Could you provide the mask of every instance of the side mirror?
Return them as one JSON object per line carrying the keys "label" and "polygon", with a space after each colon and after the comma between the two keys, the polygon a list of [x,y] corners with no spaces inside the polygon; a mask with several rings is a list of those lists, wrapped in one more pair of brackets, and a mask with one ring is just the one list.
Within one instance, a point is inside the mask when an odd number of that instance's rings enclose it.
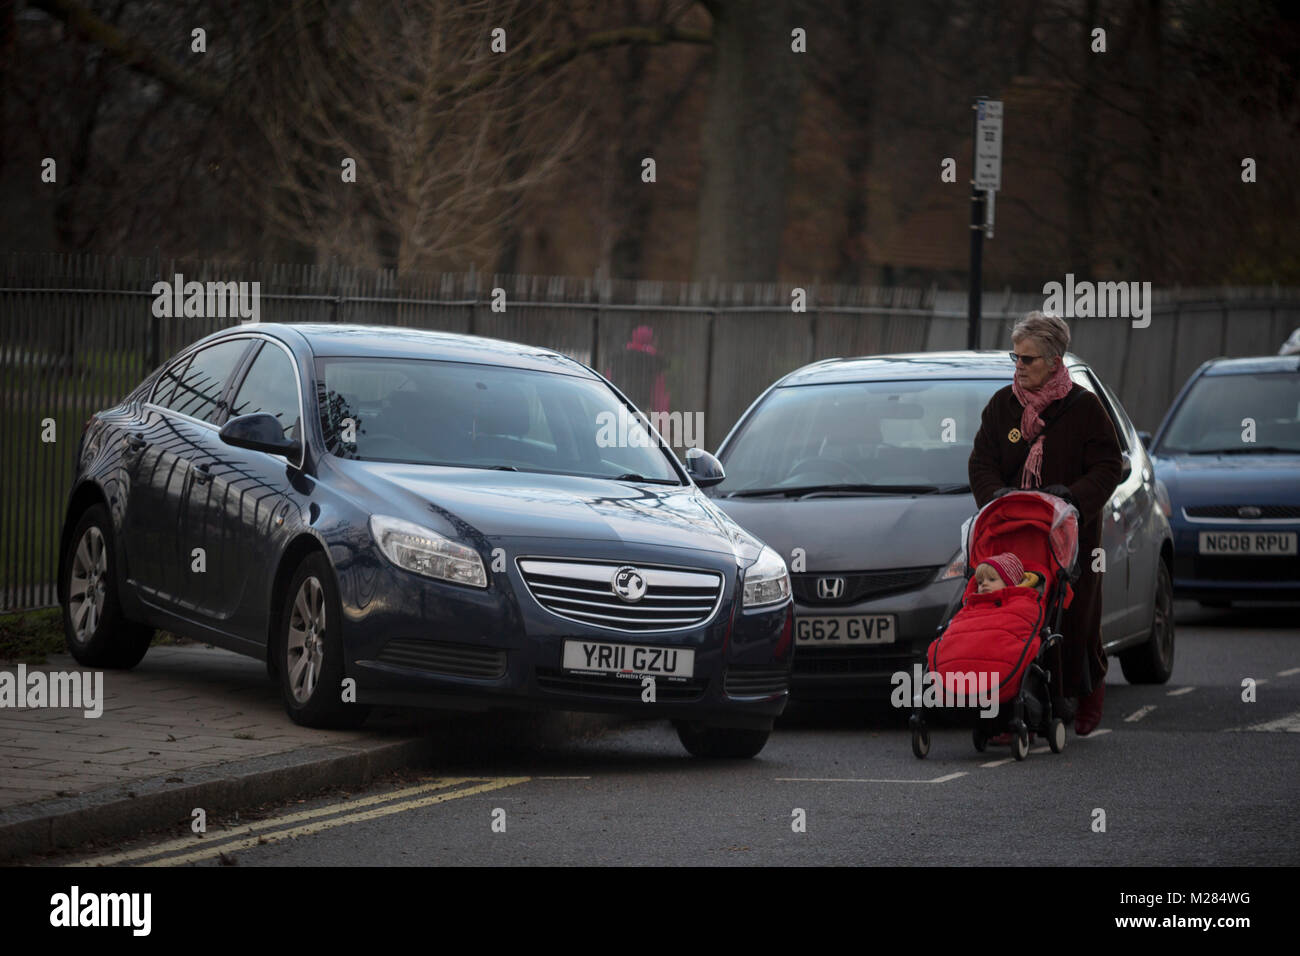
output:
{"label": "side mirror", "polygon": [[1144,448],[1149,449],[1152,438],[1152,433],[1145,431],[1139,431],[1137,434]]}
{"label": "side mirror", "polygon": [[702,488],[717,485],[725,479],[725,472],[721,464],[716,457],[701,449],[692,447],[687,449],[685,455],[686,470],[696,485]]}
{"label": "side mirror", "polygon": [[1132,461],[1129,452],[1121,452],[1122,461],[1121,470],[1121,481],[1128,479],[1132,473]]}
{"label": "side mirror", "polygon": [[220,430],[219,435],[222,441],[235,447],[246,448],[296,459],[302,449],[299,442],[285,437],[283,425],[272,415],[264,413],[255,413],[230,419]]}

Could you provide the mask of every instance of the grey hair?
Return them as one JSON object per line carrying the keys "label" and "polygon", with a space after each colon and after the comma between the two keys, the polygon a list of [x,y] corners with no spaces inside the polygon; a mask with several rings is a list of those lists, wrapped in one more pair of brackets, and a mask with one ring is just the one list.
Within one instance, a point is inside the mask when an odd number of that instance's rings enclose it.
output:
{"label": "grey hair", "polygon": [[1062,318],[1039,311],[1032,311],[1017,323],[1011,334],[1013,345],[1026,338],[1032,339],[1039,344],[1045,357],[1049,359],[1063,357],[1069,346],[1070,340],[1070,332],[1067,324]]}

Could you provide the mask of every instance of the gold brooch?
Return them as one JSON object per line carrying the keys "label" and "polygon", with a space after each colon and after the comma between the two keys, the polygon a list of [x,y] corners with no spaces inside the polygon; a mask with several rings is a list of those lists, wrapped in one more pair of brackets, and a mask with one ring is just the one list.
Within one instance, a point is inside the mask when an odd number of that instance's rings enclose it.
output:
{"label": "gold brooch", "polygon": [[1019,441],[1021,437],[1021,431],[1017,428],[1012,428],[1008,434],[1008,438],[1013,444]]}

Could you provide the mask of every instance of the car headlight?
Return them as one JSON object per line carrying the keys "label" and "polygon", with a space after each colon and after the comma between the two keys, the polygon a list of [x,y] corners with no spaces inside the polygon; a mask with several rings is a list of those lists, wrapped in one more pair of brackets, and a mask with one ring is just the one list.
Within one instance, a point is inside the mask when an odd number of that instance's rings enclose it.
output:
{"label": "car headlight", "polygon": [[424,576],[482,588],[487,587],[487,577],[480,555],[470,548],[455,542],[428,528],[394,517],[373,515],[369,522],[371,533],[383,554],[397,566]]}
{"label": "car headlight", "polygon": [[746,570],[743,594],[743,607],[748,608],[783,602],[790,597],[791,591],[789,575],[784,561],[781,556],[769,547],[764,545],[756,562]]}
{"label": "car headlight", "polygon": [[935,579],[936,582],[957,578],[965,578],[966,562],[964,551],[960,548],[947,565],[943,568]]}

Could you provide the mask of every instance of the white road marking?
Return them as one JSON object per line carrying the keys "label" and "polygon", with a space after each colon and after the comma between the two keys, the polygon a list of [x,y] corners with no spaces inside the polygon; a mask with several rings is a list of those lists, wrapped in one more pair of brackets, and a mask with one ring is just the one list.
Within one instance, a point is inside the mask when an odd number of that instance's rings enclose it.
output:
{"label": "white road marking", "polygon": [[863,783],[894,783],[917,784],[938,784],[947,782],[966,775],[966,772],[956,772],[937,778],[921,780],[897,779],[856,778],[773,778],[778,781],[789,782],[840,782]]}
{"label": "white road marking", "polygon": [[1184,695],[1193,692],[1197,688],[1194,686],[1187,686],[1168,692],[1167,695],[1171,697]]}
{"label": "white road marking", "polygon": [[1123,719],[1126,722],[1135,722],[1139,721],[1156,709],[1156,705],[1145,705]]}
{"label": "white road marking", "polygon": [[980,765],[983,768],[991,768],[1014,762],[1014,757],[984,763]]}
{"label": "white road marking", "polygon": [[587,780],[591,779],[591,776],[538,776],[533,778],[535,780]]}
{"label": "white road marking", "polygon": [[1278,672],[1276,676],[1282,677],[1291,676],[1300,673],[1300,667],[1292,668]]}
{"label": "white road marking", "polygon": [[1269,682],[1269,678],[1258,678],[1253,680],[1256,686],[1262,685]]}
{"label": "white road marking", "polygon": [[1231,728],[1235,730],[1242,730],[1266,732],[1281,732],[1300,733],[1300,711],[1281,718],[1243,728]]}
{"label": "white road marking", "polygon": [[1096,729],[1090,734],[1086,736],[1075,735],[1077,740],[1085,740],[1098,737],[1112,732],[1111,728]]}
{"label": "white road marking", "polygon": [[1046,753],[1050,752],[1050,745],[1044,745],[1039,747],[1033,748],[1028,752],[1031,754],[1039,754]]}

